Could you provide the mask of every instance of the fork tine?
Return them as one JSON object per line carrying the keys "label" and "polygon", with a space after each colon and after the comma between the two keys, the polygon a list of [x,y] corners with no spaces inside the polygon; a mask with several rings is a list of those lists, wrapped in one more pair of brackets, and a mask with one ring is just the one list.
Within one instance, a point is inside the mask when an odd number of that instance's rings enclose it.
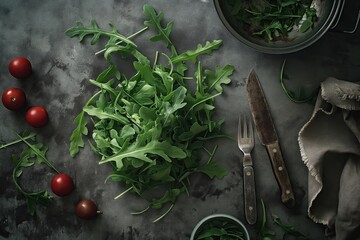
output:
{"label": "fork tine", "polygon": [[238,144],[240,142],[241,134],[241,115],[239,115],[238,122],[238,132],[237,136]]}
{"label": "fork tine", "polygon": [[245,114],[240,114],[239,117],[238,128],[238,132],[237,136],[238,144],[239,149],[244,153],[247,152],[251,152],[252,148],[254,147],[254,143],[253,128],[252,123],[249,117]]}
{"label": "fork tine", "polygon": [[243,116],[243,138],[248,138],[248,130],[249,132],[247,124],[248,120],[249,119],[245,116]]}
{"label": "fork tine", "polygon": [[249,137],[251,141],[252,144],[254,144],[254,131],[252,121],[253,120],[249,119],[249,127],[250,135],[249,133],[250,136]]}

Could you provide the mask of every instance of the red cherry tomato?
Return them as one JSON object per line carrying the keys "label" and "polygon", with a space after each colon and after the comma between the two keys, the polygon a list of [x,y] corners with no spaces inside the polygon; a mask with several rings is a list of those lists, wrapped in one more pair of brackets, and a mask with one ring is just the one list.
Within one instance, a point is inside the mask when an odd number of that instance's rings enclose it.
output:
{"label": "red cherry tomato", "polygon": [[45,108],[40,106],[36,106],[28,109],[26,113],[26,121],[32,126],[36,128],[38,128],[44,126],[48,121],[48,114]]}
{"label": "red cherry tomato", "polygon": [[26,101],[26,97],[24,91],[19,88],[9,88],[5,90],[2,95],[2,100],[3,104],[7,109],[12,110],[18,110],[22,108],[25,105]]}
{"label": "red cherry tomato", "polygon": [[28,77],[31,73],[32,71],[32,67],[30,61],[27,59],[22,57],[18,57],[16,58],[15,58],[9,63],[8,68],[11,75],[17,78],[21,78],[20,79]]}
{"label": "red cherry tomato", "polygon": [[76,206],[76,213],[78,217],[85,219],[91,219],[95,217],[99,212],[97,207],[95,203],[92,201],[88,199],[83,199],[85,200],[81,200]]}
{"label": "red cherry tomato", "polygon": [[53,192],[54,193],[59,196],[66,196],[70,194],[73,190],[75,186],[74,187],[74,183],[72,179],[69,175],[65,174],[56,174],[51,181],[51,188]]}

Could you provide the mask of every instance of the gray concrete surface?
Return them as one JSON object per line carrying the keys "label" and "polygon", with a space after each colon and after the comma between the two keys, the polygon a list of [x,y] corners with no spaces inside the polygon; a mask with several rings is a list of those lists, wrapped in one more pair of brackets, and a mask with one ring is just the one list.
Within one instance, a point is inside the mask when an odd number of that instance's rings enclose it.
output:
{"label": "gray concrete surface", "polygon": [[[89,83],[87,79],[95,78],[107,65],[102,56],[94,56],[94,52],[101,49],[101,45],[93,46],[78,43],[77,39],[69,39],[63,32],[78,20],[87,24],[94,18],[103,28],[110,22],[114,23],[124,35],[130,35],[143,27],[144,17],[142,13],[142,4],[149,3],[159,11],[164,11],[167,20],[174,20],[172,39],[180,51],[195,48],[196,44],[215,39],[223,39],[223,46],[214,55],[203,59],[203,65],[212,68],[218,65],[233,64],[236,70],[232,77],[233,82],[216,101],[217,116],[225,119],[224,131],[235,137],[239,112],[248,112],[248,106],[244,85],[248,72],[253,68],[257,71],[269,103],[298,202],[296,209],[287,209],[280,201],[279,191],[266,152],[257,139],[253,154],[258,200],[263,199],[268,208],[268,215],[276,214],[286,222],[296,225],[299,230],[315,240],[323,239],[324,227],[314,223],[307,217],[307,169],[301,160],[297,139],[298,131],[310,117],[314,106],[310,104],[295,104],[286,97],[278,82],[282,61],[287,58],[286,72],[292,80],[287,83],[294,87],[304,85],[318,86],[326,77],[331,76],[350,81],[360,81],[360,42],[359,33],[349,35],[330,32],[309,48],[296,53],[284,55],[270,55],[259,53],[240,43],[226,30],[216,13],[213,2],[209,0],[156,0],[148,1],[102,0],[71,0],[49,1],[1,0],[0,5],[0,90],[15,86],[23,88],[29,97],[30,105],[43,105],[49,110],[50,122],[45,128],[33,130],[38,134],[38,138],[49,147],[48,157],[58,168],[74,177],[76,189],[70,196],[63,198],[56,197],[49,208],[37,208],[37,214],[34,218],[27,214],[24,198],[17,192],[11,177],[12,168],[11,155],[20,152],[22,144],[0,151],[0,239],[126,239],[155,240],[188,239],[195,224],[210,213],[223,213],[230,214],[244,221],[241,154],[235,141],[228,140],[216,140],[219,146],[216,157],[230,172],[224,179],[211,181],[200,174],[192,178],[190,196],[183,195],[166,218],[155,224],[150,221],[160,214],[154,211],[140,216],[131,216],[130,212],[141,209],[145,203],[134,195],[128,194],[116,201],[112,198],[125,189],[121,184],[111,182],[104,184],[105,179],[111,171],[109,167],[97,164],[98,159],[87,146],[74,160],[68,153],[69,137],[74,127],[72,121],[88,98],[96,91]],[[12,130],[21,131],[29,128],[24,119],[24,112],[14,113],[0,106],[0,140],[4,143],[15,138]],[[54,173],[45,168],[33,168],[26,171],[21,179],[25,187],[32,190],[46,189],[50,191],[49,183]],[[30,78],[22,81],[14,79],[7,71],[8,61],[17,56],[29,57],[35,71]],[[87,221],[78,219],[74,213],[74,206],[81,198],[92,198],[104,213],[95,220]],[[150,58],[158,48],[163,48],[163,44],[152,44],[148,39],[151,33],[147,32],[134,40]],[[258,225],[248,226],[252,239],[256,239]],[[125,73],[131,67],[130,63],[124,66]],[[355,9],[359,4],[349,0]]]}

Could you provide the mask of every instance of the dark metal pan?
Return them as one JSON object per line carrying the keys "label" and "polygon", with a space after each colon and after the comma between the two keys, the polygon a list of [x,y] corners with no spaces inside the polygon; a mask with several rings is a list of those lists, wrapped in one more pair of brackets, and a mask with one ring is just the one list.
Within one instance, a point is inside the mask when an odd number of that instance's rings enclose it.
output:
{"label": "dark metal pan", "polygon": [[231,16],[229,6],[226,2],[226,0],[214,0],[215,7],[221,20],[229,31],[239,40],[243,43],[261,52],[273,54],[284,54],[298,51],[311,45],[318,40],[330,29],[336,25],[340,17],[345,0],[314,0],[313,3],[317,11],[317,20],[312,28],[305,32],[295,31],[290,32],[287,40],[283,40],[269,41],[253,35],[237,21]]}

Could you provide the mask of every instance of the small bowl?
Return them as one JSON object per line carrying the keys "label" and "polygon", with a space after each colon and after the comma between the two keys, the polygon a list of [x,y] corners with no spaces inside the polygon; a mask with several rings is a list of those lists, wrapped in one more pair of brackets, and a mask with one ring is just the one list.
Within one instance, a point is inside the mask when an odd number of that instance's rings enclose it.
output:
{"label": "small bowl", "polygon": [[234,217],[230,215],[224,214],[213,214],[204,218],[199,222],[197,224],[193,230],[191,235],[190,240],[195,240],[197,235],[203,228],[206,224],[216,220],[225,221],[234,223],[239,226],[239,229],[243,232],[244,236],[244,240],[250,240],[249,234],[245,226],[241,221]]}

